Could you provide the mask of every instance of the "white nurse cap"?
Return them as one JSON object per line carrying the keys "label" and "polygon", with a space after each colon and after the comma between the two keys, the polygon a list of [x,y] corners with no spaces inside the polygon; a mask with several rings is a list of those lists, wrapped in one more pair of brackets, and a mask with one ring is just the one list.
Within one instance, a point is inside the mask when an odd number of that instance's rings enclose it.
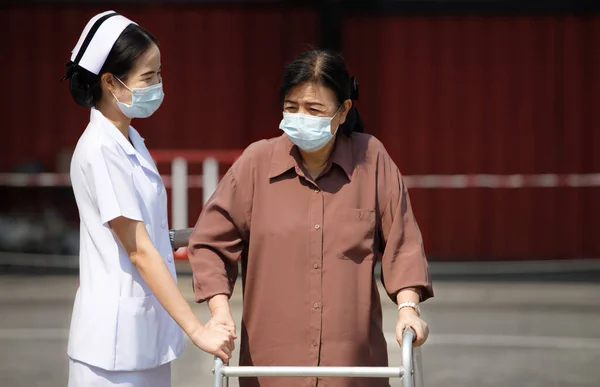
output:
{"label": "white nurse cap", "polygon": [[113,46],[125,28],[131,24],[137,24],[114,11],[106,11],[95,16],[90,20],[84,29],[71,55],[70,62],[66,64],[69,68],[65,78],[70,78],[74,72],[82,68],[93,74],[98,76]]}

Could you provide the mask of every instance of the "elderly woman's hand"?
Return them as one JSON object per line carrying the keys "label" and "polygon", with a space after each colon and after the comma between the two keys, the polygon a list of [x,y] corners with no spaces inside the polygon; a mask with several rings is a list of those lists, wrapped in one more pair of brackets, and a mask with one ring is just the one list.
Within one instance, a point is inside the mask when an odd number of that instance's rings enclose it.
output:
{"label": "elderly woman's hand", "polygon": [[237,338],[235,322],[232,316],[231,311],[229,305],[229,301],[228,296],[220,294],[211,298],[208,302],[212,317],[206,324],[207,327],[214,327],[221,326],[226,328],[230,332],[234,335],[234,339]]}
{"label": "elderly woman's hand", "polygon": [[221,326],[228,330],[228,331],[234,335],[234,339],[237,338],[236,332],[236,328],[234,320],[229,311],[223,311],[221,312],[215,312],[210,320],[206,323],[206,327],[214,328],[213,327]]}
{"label": "elderly woman's hand", "polygon": [[429,334],[429,329],[427,323],[421,319],[414,309],[408,307],[400,309],[398,313],[398,322],[396,328],[396,338],[399,344],[402,345],[402,337],[405,329],[408,325],[415,331],[416,337],[415,341],[413,343],[413,347],[417,347],[424,344]]}

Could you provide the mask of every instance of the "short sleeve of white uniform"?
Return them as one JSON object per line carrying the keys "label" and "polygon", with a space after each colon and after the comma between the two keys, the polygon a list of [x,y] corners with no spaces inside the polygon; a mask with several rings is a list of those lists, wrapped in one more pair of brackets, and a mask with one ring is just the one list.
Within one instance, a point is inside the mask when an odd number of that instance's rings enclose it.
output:
{"label": "short sleeve of white uniform", "polygon": [[88,155],[89,162],[83,166],[84,176],[92,197],[99,211],[102,224],[106,225],[112,220],[119,217],[124,217],[132,220],[143,221],[138,194],[134,184],[132,168],[125,156],[121,156],[114,150],[103,146],[91,151]]}

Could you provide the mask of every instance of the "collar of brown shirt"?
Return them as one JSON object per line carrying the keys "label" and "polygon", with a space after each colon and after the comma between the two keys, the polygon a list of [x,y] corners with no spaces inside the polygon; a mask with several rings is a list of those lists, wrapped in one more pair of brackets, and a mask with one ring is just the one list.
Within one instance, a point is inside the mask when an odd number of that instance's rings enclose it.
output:
{"label": "collar of brown shirt", "polygon": [[[303,170],[302,166],[302,161],[300,153],[297,147],[288,138],[285,134],[275,140],[276,142],[273,152],[269,174],[269,178],[274,178],[279,176],[293,168],[298,172]],[[332,164],[335,164],[342,168],[350,181],[355,168],[353,155],[352,140],[343,134],[337,133],[335,141],[334,148],[330,157],[330,162],[321,175],[326,174],[330,169]]]}

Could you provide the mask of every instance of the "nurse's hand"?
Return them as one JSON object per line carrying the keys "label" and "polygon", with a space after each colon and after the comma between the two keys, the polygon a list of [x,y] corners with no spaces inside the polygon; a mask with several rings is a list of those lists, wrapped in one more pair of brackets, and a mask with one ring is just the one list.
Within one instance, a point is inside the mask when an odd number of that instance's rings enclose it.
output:
{"label": "nurse's hand", "polygon": [[414,309],[407,307],[400,309],[398,316],[398,322],[396,328],[396,338],[399,344],[402,345],[403,334],[406,327],[409,326],[415,331],[416,337],[415,341],[413,343],[413,347],[417,347],[424,344],[429,334],[429,328],[426,322],[421,319]]}
{"label": "nurse's hand", "polygon": [[194,331],[189,334],[190,339],[197,347],[210,354],[217,356],[226,362],[231,358],[234,348],[234,341],[235,335],[233,334],[226,328],[221,326],[208,327],[199,325]]}

